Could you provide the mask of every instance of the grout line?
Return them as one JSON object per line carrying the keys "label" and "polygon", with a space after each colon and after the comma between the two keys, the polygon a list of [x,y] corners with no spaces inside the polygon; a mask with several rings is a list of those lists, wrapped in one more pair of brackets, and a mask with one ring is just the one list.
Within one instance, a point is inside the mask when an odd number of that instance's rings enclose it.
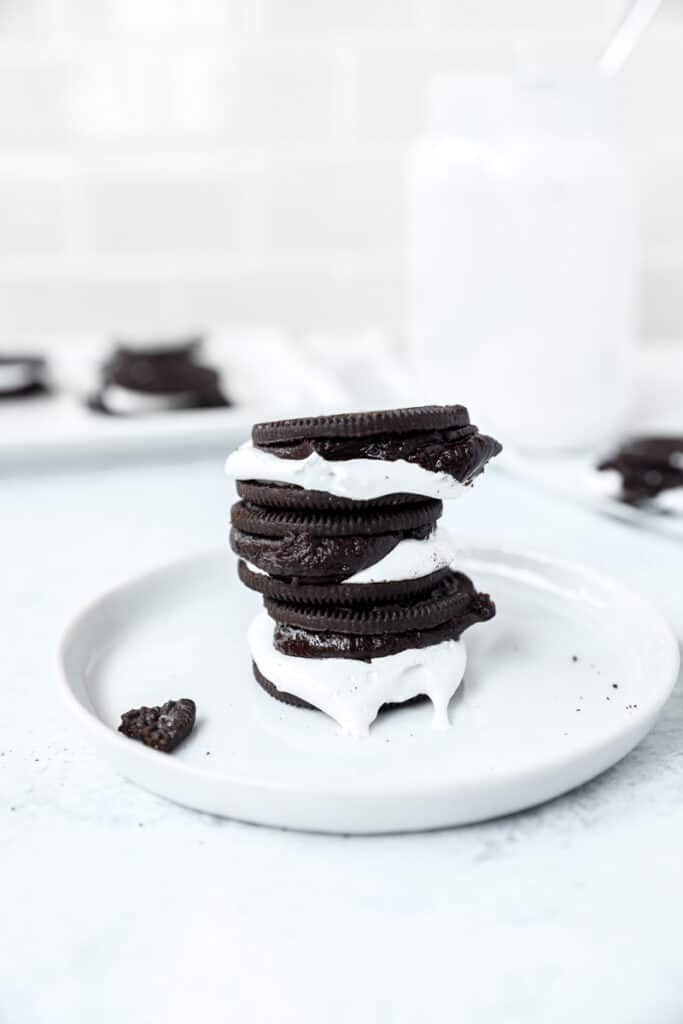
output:
{"label": "grout line", "polygon": [[325,167],[340,163],[367,164],[380,161],[401,159],[405,154],[408,143],[364,143],[352,138],[340,138],[330,143],[314,143],[271,148],[251,147],[157,151],[150,153],[129,151],[99,152],[81,147],[73,147],[59,151],[25,150],[0,154],[0,177],[26,176],[42,179],[76,176],[82,171],[95,174],[141,174],[150,173],[172,178],[186,174],[212,176],[227,171],[254,172],[291,165],[318,166]]}
{"label": "grout line", "polygon": [[69,282],[76,278],[94,281],[127,281],[160,279],[199,281],[258,274],[269,276],[287,275],[292,272],[304,276],[324,274],[382,274],[401,275],[402,268],[393,249],[371,253],[324,253],[303,253],[293,250],[264,258],[250,258],[244,254],[219,253],[211,260],[191,259],[185,254],[181,260],[174,254],[147,254],[143,256],[127,253],[111,256],[85,251],[67,263],[40,256],[20,256],[0,261],[0,279],[4,283],[22,284],[48,279],[58,282]]}

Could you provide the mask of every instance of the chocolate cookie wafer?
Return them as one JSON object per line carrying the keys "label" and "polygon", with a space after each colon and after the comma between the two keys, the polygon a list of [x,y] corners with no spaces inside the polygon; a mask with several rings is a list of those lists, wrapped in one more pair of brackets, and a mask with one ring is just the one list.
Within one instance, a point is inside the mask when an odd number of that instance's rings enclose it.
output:
{"label": "chocolate cookie wafer", "polygon": [[242,501],[232,507],[230,542],[233,549],[241,558],[277,578],[302,583],[336,583],[375,564],[385,557],[404,539],[427,539],[441,514],[440,501],[428,500],[403,506],[390,506],[380,509],[359,509],[355,514],[273,510]]}
{"label": "chocolate cookie wafer", "polygon": [[426,593],[413,597],[406,595],[366,607],[334,605],[313,607],[270,598],[265,599],[266,610],[275,621],[274,644],[282,653],[298,657],[340,657],[366,659],[389,656],[404,650],[426,647],[450,639],[458,639],[464,630],[476,622],[486,621],[495,615],[495,606],[487,594],[478,593],[467,575],[449,571]]}
{"label": "chocolate cookie wafer", "polygon": [[242,583],[266,597],[296,604],[333,605],[365,605],[405,597],[412,598],[429,592],[449,573],[448,567],[440,568],[424,576],[408,579],[361,583],[352,582],[307,584],[278,578],[263,572],[256,572],[243,559],[238,564],[238,574]]}
{"label": "chocolate cookie wafer", "polygon": [[373,459],[391,462],[399,460],[416,464],[431,472],[449,474],[462,483],[468,482],[481,472],[487,462],[501,451],[501,446],[496,440],[479,432],[477,427],[470,423],[468,411],[463,405],[450,406],[426,406],[413,408],[279,421],[255,425],[252,431],[252,444],[283,459],[302,459],[315,452],[327,461],[358,459]]}
{"label": "chocolate cookie wafer", "polygon": [[296,485],[236,480],[236,487],[239,497],[245,500],[268,508],[331,511],[357,511],[362,508],[382,508],[387,506],[402,505],[418,503],[424,500],[423,495],[399,494],[392,494],[365,501],[352,499],[315,490],[308,490]]}

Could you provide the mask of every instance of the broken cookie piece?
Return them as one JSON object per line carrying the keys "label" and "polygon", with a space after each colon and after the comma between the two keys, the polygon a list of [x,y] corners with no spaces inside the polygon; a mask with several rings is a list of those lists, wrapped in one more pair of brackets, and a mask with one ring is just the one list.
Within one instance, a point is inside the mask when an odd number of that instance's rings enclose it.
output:
{"label": "broken cookie piece", "polygon": [[144,706],[125,712],[121,717],[121,723],[118,731],[130,738],[137,740],[158,751],[171,752],[188,736],[194,727],[196,716],[196,706],[193,700],[185,698],[177,700],[171,700],[160,706],[148,707]]}

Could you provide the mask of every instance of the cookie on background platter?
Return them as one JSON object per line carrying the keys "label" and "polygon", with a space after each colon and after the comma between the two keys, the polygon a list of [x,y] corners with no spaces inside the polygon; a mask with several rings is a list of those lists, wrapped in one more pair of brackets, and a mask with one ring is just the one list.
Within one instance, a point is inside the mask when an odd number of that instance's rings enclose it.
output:
{"label": "cookie on background platter", "polygon": [[683,487],[683,436],[653,436],[634,437],[623,444],[612,454],[597,466],[600,471],[614,470],[621,475],[621,501],[635,505],[648,502],[664,492]]}
{"label": "cookie on background platter", "polygon": [[214,369],[197,362],[202,339],[193,336],[166,342],[150,342],[145,345],[135,342],[120,342],[102,368],[102,379],[99,391],[88,400],[89,407],[95,411],[113,415],[137,415],[191,409],[222,407],[230,404],[222,390],[219,373]]}

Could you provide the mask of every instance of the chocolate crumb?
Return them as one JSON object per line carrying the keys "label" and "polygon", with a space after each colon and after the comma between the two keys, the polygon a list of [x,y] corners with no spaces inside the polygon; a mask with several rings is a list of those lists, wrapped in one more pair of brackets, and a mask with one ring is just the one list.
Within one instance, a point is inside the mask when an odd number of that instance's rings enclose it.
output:
{"label": "chocolate crumb", "polygon": [[579,660],[578,656],[574,654],[573,656],[572,654],[572,661],[576,663],[576,662],[580,661]]}
{"label": "chocolate crumb", "polygon": [[617,683],[612,683],[612,688],[614,689],[618,689],[619,684]]}

